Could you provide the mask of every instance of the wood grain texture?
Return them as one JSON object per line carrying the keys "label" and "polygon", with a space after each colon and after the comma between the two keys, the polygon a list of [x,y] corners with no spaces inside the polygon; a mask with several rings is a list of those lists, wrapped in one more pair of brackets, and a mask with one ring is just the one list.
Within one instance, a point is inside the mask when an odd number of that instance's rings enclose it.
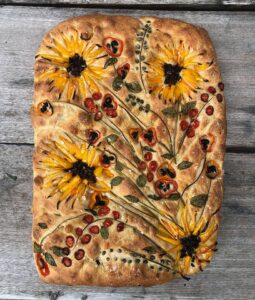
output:
{"label": "wood grain texture", "polygon": [[255,0],[145,0],[141,1],[135,0],[44,0],[43,2],[39,2],[34,0],[3,0],[2,2],[5,4],[13,4],[40,5],[72,5],[77,5],[81,6],[82,5],[86,6],[91,5],[99,5],[108,6],[117,5],[115,6],[122,5],[120,6],[127,5],[163,5],[169,7],[189,7],[193,8],[205,6],[208,8],[222,8],[226,5],[229,6],[229,5],[238,7],[250,5],[255,5]]}
{"label": "wood grain texture", "polygon": [[[32,170],[31,161],[33,146],[0,145],[0,190],[1,200],[0,204],[1,220],[0,234],[2,241],[0,248],[0,299],[22,299],[48,299],[75,299],[161,299],[255,299],[254,283],[255,277],[254,271],[255,265],[254,257],[255,253],[255,213],[254,200],[255,188],[254,184],[255,180],[255,154],[227,154],[225,164],[225,195],[221,214],[222,218],[219,240],[219,250],[216,254],[211,264],[204,272],[192,277],[191,281],[177,280],[164,285],[146,288],[141,287],[135,288],[117,288],[71,287],[44,284],[39,281],[32,258],[31,233]],[[17,176],[17,180],[10,179],[6,173]]]}
{"label": "wood grain texture", "polygon": [[[145,0],[141,1],[135,0],[44,0],[43,3],[45,5],[49,4],[66,5],[64,4],[73,5],[77,4],[80,5],[87,5],[91,4],[98,5],[135,5],[139,4],[146,5],[151,4],[174,5],[174,6],[179,5],[191,6],[204,5],[211,6],[219,4],[219,0],[209,0],[211,1],[205,0]],[[28,4],[32,5],[34,4],[38,4],[38,1],[32,0],[5,0],[4,3],[7,4]]]}
{"label": "wood grain texture", "polygon": [[225,5],[229,5],[242,6],[240,5],[245,6],[253,5],[255,4],[255,0],[222,0],[222,4]]}
{"label": "wood grain texture", "polygon": [[[64,19],[77,15],[105,13],[118,15],[123,14],[137,16],[145,15],[147,12],[136,10],[122,10],[82,9],[45,7],[41,8],[23,7],[5,7],[0,8],[1,17],[0,22],[0,87],[1,106],[0,122],[1,126],[0,143],[33,143],[33,135],[30,121],[29,110],[32,102],[33,88],[33,72],[34,54],[45,32]],[[235,147],[241,146],[254,147],[255,133],[254,127],[255,119],[255,110],[254,99],[255,87],[253,83],[255,76],[255,31],[255,12],[197,12],[177,11],[173,12],[161,11],[153,11],[154,15],[165,17],[182,19],[206,28],[209,32],[217,51],[219,62],[226,88],[225,94],[228,105],[228,136],[227,145]]]}

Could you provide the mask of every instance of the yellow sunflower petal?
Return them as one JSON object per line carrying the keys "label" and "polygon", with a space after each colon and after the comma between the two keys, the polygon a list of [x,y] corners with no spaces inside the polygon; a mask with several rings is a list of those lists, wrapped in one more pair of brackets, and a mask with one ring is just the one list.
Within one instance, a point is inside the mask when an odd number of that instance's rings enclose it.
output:
{"label": "yellow sunflower petal", "polygon": [[72,178],[72,174],[70,173],[66,173],[58,183],[58,187],[62,187],[62,184],[67,182],[68,181]]}
{"label": "yellow sunflower petal", "polygon": [[88,160],[88,151],[85,144],[82,144],[81,151],[82,158],[81,158],[83,162],[86,162],[87,164]]}
{"label": "yellow sunflower petal", "polygon": [[111,187],[107,185],[107,184],[100,180],[97,180],[97,184],[90,184],[91,189],[96,190],[94,191],[105,192],[109,192],[111,189]]}
{"label": "yellow sunflower petal", "polygon": [[212,235],[217,229],[217,225],[213,223],[207,228],[207,230],[205,232],[200,234],[200,237],[203,243],[205,243]]}
{"label": "yellow sunflower petal", "polygon": [[190,267],[191,259],[191,257],[190,256],[186,256],[184,259],[184,273],[187,274]]}
{"label": "yellow sunflower petal", "polygon": [[58,162],[58,164],[66,169],[68,169],[72,167],[72,164],[64,159],[53,153],[48,153],[48,157],[52,158],[54,161]]}
{"label": "yellow sunflower petal", "polygon": [[77,185],[81,182],[81,178],[78,176],[76,176],[72,178],[65,186],[61,188],[61,192],[71,191],[74,187],[79,186]]}
{"label": "yellow sunflower petal", "polygon": [[195,227],[194,231],[193,232],[194,235],[198,234],[202,227],[203,228],[205,225],[205,221],[203,217],[201,217],[199,221]]}
{"label": "yellow sunflower petal", "polygon": [[91,166],[94,160],[96,153],[96,148],[95,147],[89,152],[88,157],[88,165]]}
{"label": "yellow sunflower petal", "polygon": [[95,176],[97,177],[101,177],[103,170],[103,168],[101,167],[97,167],[94,172]]}
{"label": "yellow sunflower petal", "polygon": [[168,237],[163,236],[158,234],[156,234],[157,236],[158,237],[163,240],[173,245],[177,245],[176,246],[180,244],[180,241],[178,240],[172,239]]}
{"label": "yellow sunflower petal", "polygon": [[107,168],[106,170],[104,167],[103,171],[103,175],[109,178],[111,178],[115,175]]}

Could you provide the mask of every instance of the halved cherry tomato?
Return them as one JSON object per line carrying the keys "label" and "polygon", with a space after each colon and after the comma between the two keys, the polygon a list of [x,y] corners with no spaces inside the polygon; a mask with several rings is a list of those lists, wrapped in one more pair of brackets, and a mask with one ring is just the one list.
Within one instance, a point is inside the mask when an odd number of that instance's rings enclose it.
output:
{"label": "halved cherry tomato", "polygon": [[133,141],[138,142],[138,141],[140,134],[141,130],[140,132],[140,128],[131,128],[127,131],[129,131],[129,134]]}
{"label": "halved cherry tomato", "polygon": [[110,56],[117,57],[119,57],[122,53],[124,44],[123,41],[120,40],[116,38],[110,37],[105,37],[103,41],[102,46]]}
{"label": "halved cherry tomato", "polygon": [[95,207],[105,206],[108,205],[109,201],[109,199],[107,197],[103,196],[102,195],[100,192],[96,192],[96,190],[91,197],[90,199],[89,208],[92,209]]}
{"label": "halved cherry tomato", "polygon": [[100,138],[101,137],[101,133],[97,130],[92,129],[88,129],[88,142],[91,146],[91,144],[96,144],[96,143]]}
{"label": "halved cherry tomato", "polygon": [[206,134],[208,135],[204,135],[199,138],[199,142],[203,151],[206,152],[210,152],[212,148],[212,146],[215,140],[214,136],[210,133]]}
{"label": "halved cherry tomato", "polygon": [[116,110],[117,108],[117,102],[116,102],[111,94],[107,93],[104,97],[101,105],[102,110],[107,111],[105,112],[112,110]]}
{"label": "halved cherry tomato", "polygon": [[178,187],[178,185],[176,181],[172,179],[168,178],[161,178],[156,181],[154,185],[155,191],[159,196],[163,198],[167,198],[172,194],[177,191]]}
{"label": "halved cherry tomato", "polygon": [[117,68],[117,73],[119,76],[120,77],[123,79],[125,79],[130,69],[130,64],[128,63],[125,64]]}
{"label": "halved cherry tomato", "polygon": [[85,106],[90,112],[95,113],[98,111],[98,106],[95,104],[93,99],[91,98],[87,98],[84,100],[84,104]]}
{"label": "halved cherry tomato", "polygon": [[152,127],[148,129],[143,131],[141,135],[142,140],[150,146],[154,146],[156,144],[157,140],[157,136],[155,128],[152,128]]}
{"label": "halved cherry tomato", "polygon": [[157,177],[160,178],[174,178],[176,177],[176,173],[174,169],[170,164],[169,162],[164,162],[158,167],[157,172]]}
{"label": "halved cherry tomato", "polygon": [[39,253],[37,253],[36,256],[36,263],[40,273],[41,273],[42,276],[46,276],[49,275],[49,269],[48,265],[42,257],[43,256]]}

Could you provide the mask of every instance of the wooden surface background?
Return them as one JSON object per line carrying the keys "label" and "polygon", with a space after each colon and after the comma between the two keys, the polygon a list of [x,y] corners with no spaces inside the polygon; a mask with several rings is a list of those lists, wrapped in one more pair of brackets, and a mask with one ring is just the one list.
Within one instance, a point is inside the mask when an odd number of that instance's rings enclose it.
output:
{"label": "wooden surface background", "polygon": [[[145,0],[141,1],[133,0],[124,1],[118,0],[46,0],[39,3],[29,0],[6,0],[0,2],[0,155],[0,299],[135,299],[170,299],[174,300],[185,299],[255,299],[255,128],[255,23],[254,0],[210,0]],[[226,88],[228,128],[227,150],[225,162],[225,192],[222,213],[222,221],[219,239],[219,250],[209,267],[203,272],[193,277],[191,281],[176,280],[168,284],[147,288],[117,288],[73,287],[46,285],[39,281],[32,259],[31,237],[32,168],[31,163],[33,147],[33,134],[30,122],[29,109],[32,101],[33,85],[33,60],[35,51],[44,33],[59,22],[71,16],[102,13],[109,14],[125,14],[134,16],[151,15],[181,19],[202,26],[208,30],[216,48]]]}

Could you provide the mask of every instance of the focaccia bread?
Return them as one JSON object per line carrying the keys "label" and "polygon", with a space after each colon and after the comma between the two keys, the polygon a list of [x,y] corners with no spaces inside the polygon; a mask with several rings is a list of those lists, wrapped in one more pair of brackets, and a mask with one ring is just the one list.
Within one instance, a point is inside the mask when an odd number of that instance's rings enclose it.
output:
{"label": "focaccia bread", "polygon": [[201,28],[180,21],[150,17],[135,18],[123,16],[97,16],[79,17],[64,21],[45,35],[35,57],[34,98],[32,113],[35,141],[33,164],[34,174],[33,199],[33,252],[39,276],[45,282],[58,284],[112,286],[153,285],[166,282],[178,277],[189,279],[190,275],[204,269],[210,263],[217,244],[216,240],[219,224],[219,210],[221,206],[223,191],[223,162],[226,131],[224,89],[214,49],[206,31]]}

